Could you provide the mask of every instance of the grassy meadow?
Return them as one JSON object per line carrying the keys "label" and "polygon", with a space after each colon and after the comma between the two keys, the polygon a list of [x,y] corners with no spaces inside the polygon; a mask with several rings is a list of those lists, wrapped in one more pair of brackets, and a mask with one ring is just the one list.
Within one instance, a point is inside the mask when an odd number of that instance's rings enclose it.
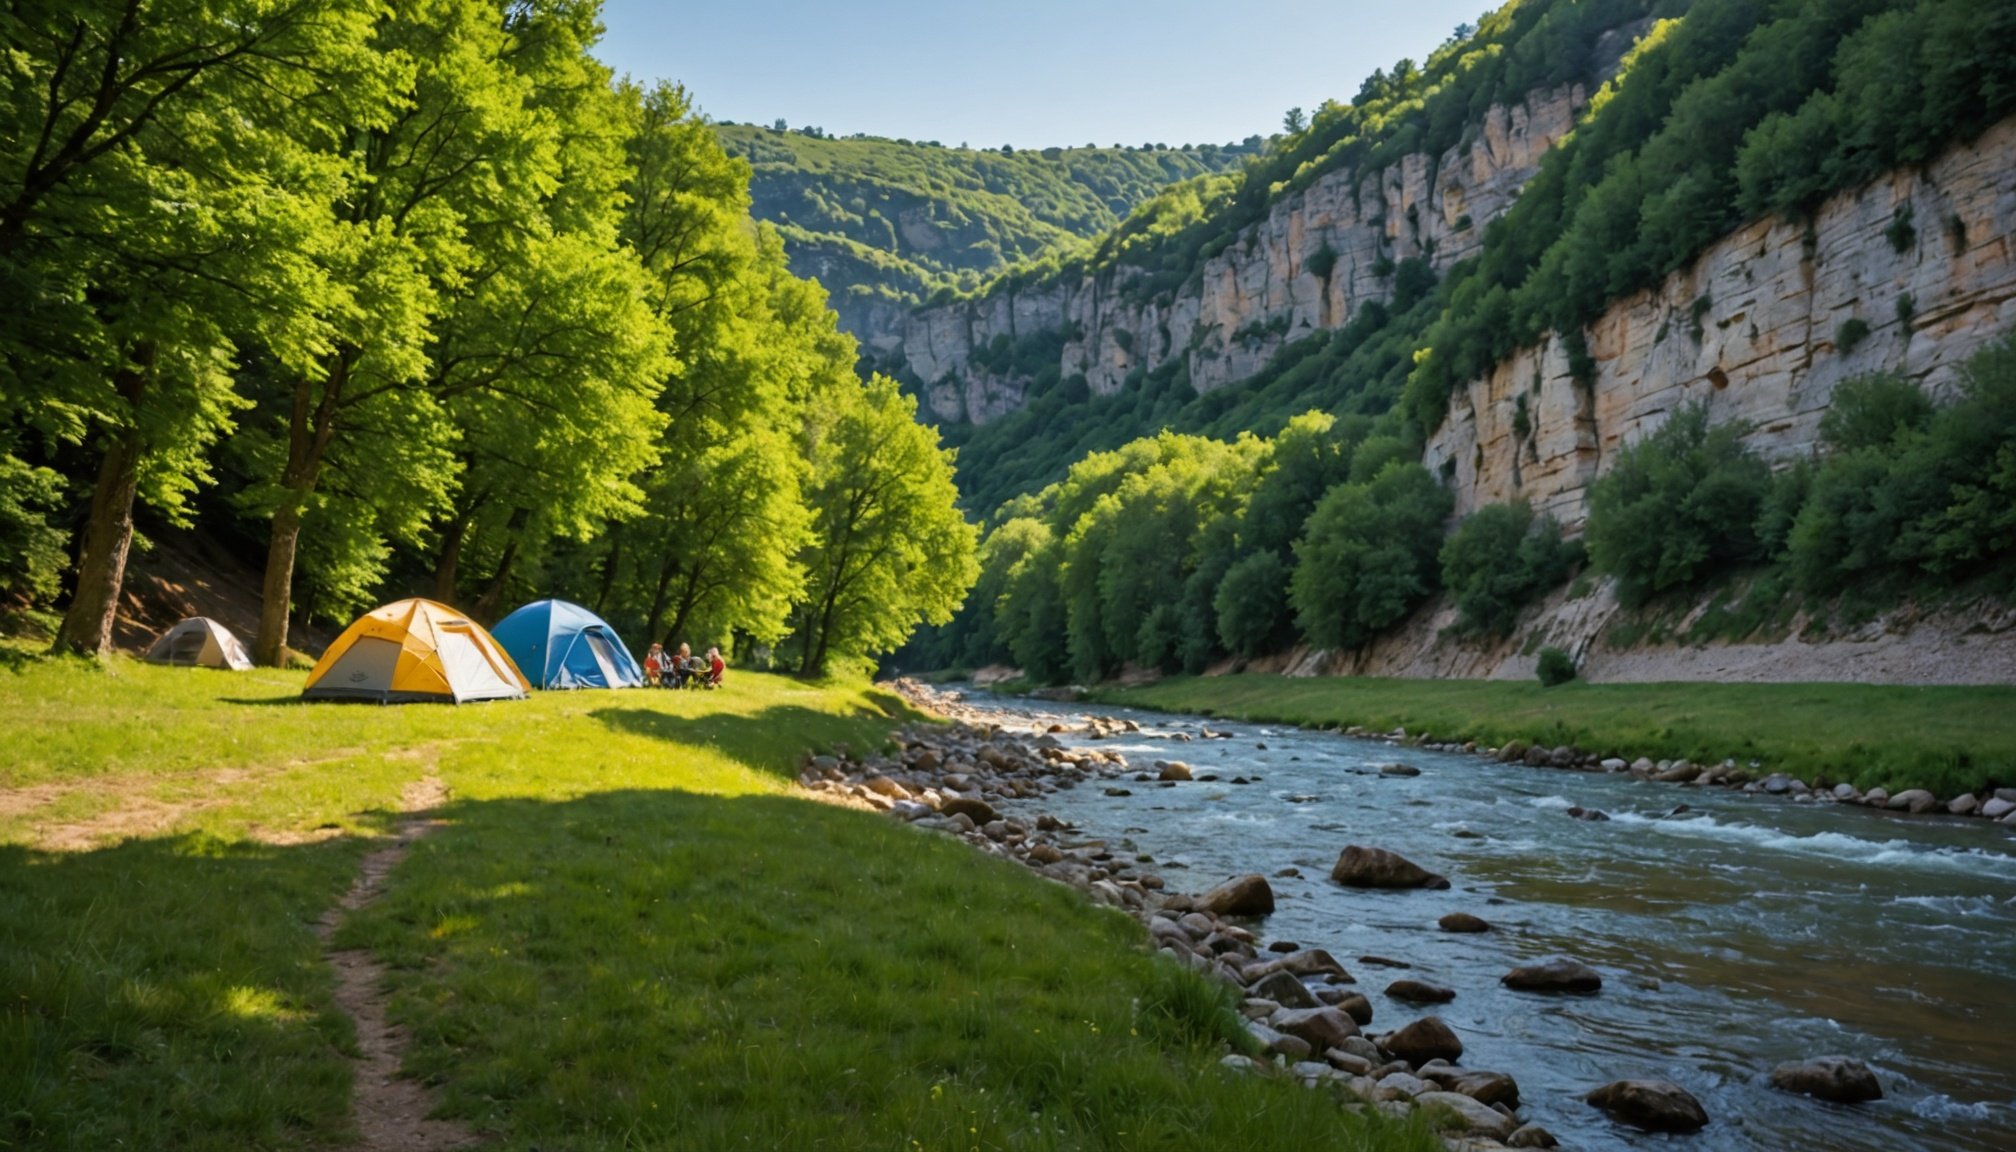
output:
{"label": "grassy meadow", "polygon": [[1928,787],[1943,798],[1984,785],[2016,783],[2016,686],[1944,687],[1840,684],[1570,683],[1546,689],[1535,682],[1334,677],[1296,678],[1257,674],[1207,678],[1173,677],[1143,687],[1101,687],[1093,695],[1105,703],[1274,723],[1351,726],[1432,734],[1437,739],[1500,745],[1515,738],[1633,757],[1758,761],[1764,770],[1872,787]]}
{"label": "grassy meadow", "polygon": [[337,944],[369,948],[390,971],[390,1013],[409,1035],[405,1069],[436,1087],[442,1107],[502,1148],[1158,1149],[1252,1146],[1433,1148],[1422,1128],[1352,1115],[1323,1093],[1221,1070],[1222,1040],[1236,1029],[1224,991],[1146,951],[1133,923],[1012,866],[878,816],[804,800],[790,788],[796,754],[810,747],[878,747],[904,714],[898,701],[864,686],[736,674],[725,693],[543,693],[528,701],[452,707],[298,704],[301,672],[226,673],[43,659],[11,648],[0,672],[0,1014],[0,1148],[335,1148],[351,1141],[351,1033],[313,925],[350,885],[363,854],[388,833],[402,790],[431,772],[450,789],[442,827],[412,846],[381,899],[344,923]]}

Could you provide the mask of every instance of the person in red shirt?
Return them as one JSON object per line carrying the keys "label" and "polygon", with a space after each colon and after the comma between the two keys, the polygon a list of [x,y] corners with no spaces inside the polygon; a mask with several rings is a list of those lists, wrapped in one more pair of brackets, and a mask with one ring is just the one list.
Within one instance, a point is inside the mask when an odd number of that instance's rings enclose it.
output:
{"label": "person in red shirt", "polygon": [[666,666],[666,657],[661,644],[654,643],[650,645],[644,665],[644,669],[647,685],[653,687],[662,687]]}
{"label": "person in red shirt", "polygon": [[708,688],[714,688],[722,686],[725,673],[725,662],[719,651],[718,647],[710,647],[707,653],[708,667],[706,681]]}

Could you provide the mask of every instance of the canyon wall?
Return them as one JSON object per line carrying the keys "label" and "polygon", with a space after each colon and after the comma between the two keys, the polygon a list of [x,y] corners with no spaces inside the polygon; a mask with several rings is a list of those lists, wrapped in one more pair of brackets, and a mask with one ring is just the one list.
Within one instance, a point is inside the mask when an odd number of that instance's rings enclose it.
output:
{"label": "canyon wall", "polygon": [[1825,202],[1810,224],[1772,219],[1753,223],[1724,238],[1658,289],[1618,302],[1585,335],[1596,366],[1592,379],[1576,382],[1558,338],[1518,353],[1456,394],[1444,425],[1429,438],[1423,462],[1449,480],[1461,515],[1483,504],[1523,498],[1575,529],[1583,522],[1586,487],[1624,447],[1658,426],[1682,403],[1703,399],[1714,422],[1746,421],[1750,446],[1771,460],[1784,461],[1808,452],[1838,383],[1874,371],[1900,371],[1940,399],[1956,387],[1958,367],[1976,350],[2016,329],[2016,265],[2010,245],[2016,230],[2016,119],[2009,119],[1920,169],[1902,170]]}
{"label": "canyon wall", "polygon": [[[1394,264],[1414,256],[1426,259],[1438,272],[1478,251],[1485,225],[1508,209],[1547,151],[1571,130],[1588,97],[1583,85],[1532,94],[1516,105],[1493,107],[1463,143],[1438,156],[1416,153],[1378,171],[1336,170],[1276,202],[1265,219],[1245,229],[1173,293],[1138,301],[1126,289],[1142,270],[1125,265],[1096,275],[995,292],[984,298],[919,309],[895,333],[868,337],[870,346],[898,354],[926,388],[927,403],[938,420],[984,423],[1021,406],[1028,381],[973,365],[973,351],[1004,335],[1012,342],[1046,330],[1066,332],[1060,366],[1065,379],[1081,374],[1096,395],[1117,392],[1133,371],[1151,371],[1181,357],[1193,388],[1201,394],[1256,373],[1287,343],[1314,331],[1342,327],[1368,302],[1391,299]],[[1632,34],[1620,29],[1601,49],[1612,68]]]}

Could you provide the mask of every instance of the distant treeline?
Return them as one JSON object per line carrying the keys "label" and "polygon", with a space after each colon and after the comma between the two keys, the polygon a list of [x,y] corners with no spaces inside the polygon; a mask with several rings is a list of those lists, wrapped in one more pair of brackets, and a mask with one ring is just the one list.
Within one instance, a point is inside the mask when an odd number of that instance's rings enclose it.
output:
{"label": "distant treeline", "polygon": [[10,64],[0,122],[0,592],[13,607],[63,607],[59,644],[88,653],[106,648],[137,523],[202,527],[262,561],[266,609],[254,650],[264,663],[284,660],[290,609],[335,622],[392,591],[422,591],[489,617],[532,595],[567,595],[647,638],[784,643],[808,673],[896,647],[917,621],[946,619],[972,579],[974,530],[954,510],[950,458],[888,379],[858,380],[853,349],[817,286],[788,274],[779,236],[749,218],[748,173],[677,89],[617,83],[587,51],[598,30],[596,4],[455,0],[425,5],[85,0],[20,10],[0,25]]}
{"label": "distant treeline", "polygon": [[1937,410],[1910,380],[1883,374],[1844,382],[1822,424],[1822,450],[1777,472],[1743,446],[1743,425],[1709,425],[1705,407],[1688,407],[1622,456],[1591,489],[1584,541],[1566,540],[1559,525],[1522,504],[1488,504],[1450,528],[1451,495],[1418,460],[1418,445],[1383,433],[1371,418],[1312,412],[1294,418],[1271,440],[1244,434],[1229,441],[1166,432],[1081,459],[1061,482],[1003,505],[981,545],[979,581],[953,623],[922,635],[903,656],[910,667],[948,668],[1013,663],[1038,682],[1099,681],[1129,665],[1195,673],[1226,657],[1271,654],[1301,643],[1328,650],[1360,649],[1445,590],[1457,611],[1456,631],[1479,639],[1513,635],[1522,609],[1584,568],[1615,579],[1627,605],[1700,589],[1739,570],[1754,578],[1739,604],[1718,603],[1703,631],[1740,638],[1799,600],[1823,606],[1848,593],[1866,605],[1966,586],[2016,592],[2016,342],[1981,351],[1963,370],[1960,400]]}

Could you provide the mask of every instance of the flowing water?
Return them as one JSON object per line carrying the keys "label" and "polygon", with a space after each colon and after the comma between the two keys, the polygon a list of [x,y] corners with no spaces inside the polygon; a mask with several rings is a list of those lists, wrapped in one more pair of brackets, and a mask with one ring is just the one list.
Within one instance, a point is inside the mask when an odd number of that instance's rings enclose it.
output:
{"label": "flowing water", "polygon": [[[1534,768],[1344,736],[1127,710],[998,699],[974,692],[969,706],[1066,722],[1095,712],[1135,719],[1143,731],[1107,741],[1060,734],[1066,744],[1122,752],[1135,767],[1174,758],[1221,779],[1168,786],[1119,780],[1133,795],[1109,796],[1095,783],[1007,807],[1025,816],[1048,810],[1123,853],[1145,855],[1174,890],[1201,891],[1237,873],[1270,875],[1278,910],[1257,927],[1263,937],[1329,949],[1350,968],[1375,1006],[1374,1030],[1388,1030],[1424,1014],[1440,1014],[1465,1042],[1464,1066],[1512,1072],[1522,1086],[1522,1116],[1542,1123],[1572,1148],[1664,1147],[1677,1139],[1615,1128],[1579,1096],[1610,1079],[1648,1077],[1674,1080],[1703,1101],[1712,1125],[1681,1143],[1705,1150],[2016,1150],[2016,837],[1982,820],[1912,818],[1607,775]],[[1822,1055],[1851,1055],[1877,1071],[1886,1099],[1846,1109],[1774,1091],[1764,1081],[1774,1064]],[[1453,881],[1449,891],[1361,892],[1328,881],[1337,853],[1349,843],[1392,849]],[[1596,966],[1606,981],[1599,995],[1559,997],[1505,991],[1497,978],[1515,965],[1561,954]],[[1458,990],[1453,1003],[1414,1009],[1379,992],[1403,974]],[[1436,919],[1455,910],[1483,916],[1496,930],[1476,936],[1440,932]],[[1378,767],[1398,761],[1420,769],[1417,777],[1379,776]],[[1407,973],[1357,961],[1368,954],[1410,962]],[[1569,818],[1571,804],[1606,811],[1603,823]],[[1235,731],[1233,739],[1173,740],[1208,728]]]}

